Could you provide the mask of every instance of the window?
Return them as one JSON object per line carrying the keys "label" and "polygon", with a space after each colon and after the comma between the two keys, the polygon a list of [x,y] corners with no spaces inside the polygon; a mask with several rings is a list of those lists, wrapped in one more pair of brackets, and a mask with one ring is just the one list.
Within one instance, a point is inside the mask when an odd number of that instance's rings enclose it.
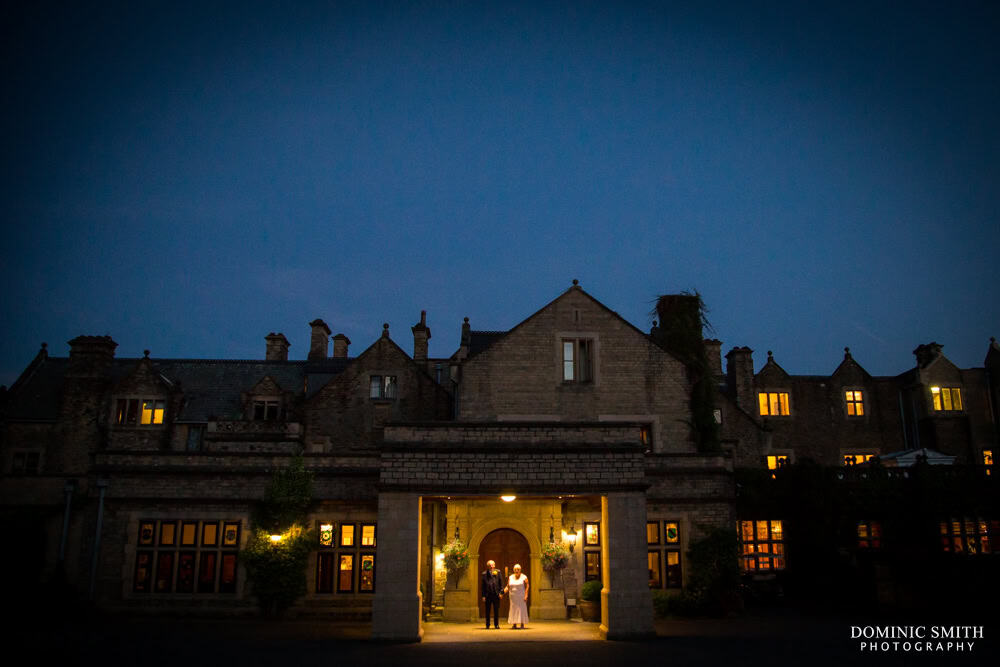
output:
{"label": "window", "polygon": [[[662,521],[647,521],[647,561],[650,588],[680,588],[682,584],[680,565],[681,561],[680,552],[681,545],[680,534],[680,522],[672,520]],[[663,528],[661,542],[661,523]]]}
{"label": "window", "polygon": [[186,446],[187,451],[201,451],[204,433],[204,426],[200,425],[192,425],[188,427]]}
{"label": "window", "polygon": [[593,381],[593,341],[589,339],[562,339],[563,382],[573,382],[584,383]]}
{"label": "window", "polygon": [[115,419],[115,425],[137,426],[161,425],[164,423],[165,401],[157,399],[121,398],[116,400]]}
{"label": "window", "polygon": [[596,522],[584,522],[584,547],[593,547],[600,546],[600,524]]}
{"label": "window", "polygon": [[956,387],[944,387],[932,386],[930,389],[934,411],[959,411],[963,410],[961,394],[961,390]]}
{"label": "window", "polygon": [[384,375],[372,375],[370,378],[370,399],[395,399],[397,392],[397,381],[396,376]]}
{"label": "window", "polygon": [[860,465],[868,462],[876,456],[876,454],[871,452],[863,452],[859,453],[845,453],[843,456],[843,464],[846,466]]}
{"label": "window", "polygon": [[786,392],[761,392],[758,394],[759,402],[760,416],[789,416],[789,394]]}
{"label": "window", "polygon": [[22,451],[12,453],[10,474],[15,475],[37,475],[40,470],[40,452]]}
{"label": "window", "polygon": [[985,466],[987,475],[991,475],[993,462],[993,456],[992,449],[985,449],[982,451],[983,459],[983,465]]}
{"label": "window", "polygon": [[600,547],[601,543],[600,522],[584,522],[583,538],[584,554],[585,576],[585,581],[597,579],[601,579],[601,556]]}
{"label": "window", "polygon": [[136,557],[133,581],[133,593],[174,594],[236,593],[237,584],[237,560],[240,543],[240,521],[158,520],[139,520]]}
{"label": "window", "polygon": [[963,518],[940,522],[940,531],[943,551],[958,554],[990,554],[992,550],[990,537],[1000,532],[1000,521],[987,521],[980,519]]}
{"label": "window", "polygon": [[652,430],[650,425],[640,425],[640,443],[648,449],[651,445],[652,441]]}
{"label": "window", "polygon": [[280,401],[277,399],[255,399],[252,406],[253,410],[252,417],[253,421],[278,421],[280,409]]}
{"label": "window", "polygon": [[856,533],[857,531],[857,547],[860,549],[880,549],[882,532],[880,521],[869,521],[863,520],[857,522]]}
{"label": "window", "polygon": [[768,469],[773,471],[783,467],[789,464],[789,455],[785,454],[779,454],[777,455],[767,455],[766,460]]}
{"label": "window", "polygon": [[601,580],[601,555],[600,551],[586,551],[584,555],[585,559],[585,581],[597,580]]}
{"label": "window", "polygon": [[783,535],[783,526],[781,520],[745,520],[740,522],[741,552],[740,565],[743,572],[767,572],[785,569],[785,559]]}
{"label": "window", "polygon": [[319,552],[317,556],[316,592],[326,594],[373,593],[375,582],[375,567],[376,523],[363,523],[343,522],[338,525],[333,522],[321,521],[319,525]]}
{"label": "window", "polygon": [[847,390],[845,393],[845,399],[847,414],[849,416],[863,416],[865,413],[864,409],[863,392],[860,390]]}

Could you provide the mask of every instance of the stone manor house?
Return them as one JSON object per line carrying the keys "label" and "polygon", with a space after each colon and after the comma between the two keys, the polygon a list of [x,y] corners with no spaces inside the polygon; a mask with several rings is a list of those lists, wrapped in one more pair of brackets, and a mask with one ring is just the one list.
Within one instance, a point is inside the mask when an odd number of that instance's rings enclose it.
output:
{"label": "stone manor house", "polygon": [[[18,548],[4,550],[7,568],[28,591],[58,584],[110,610],[195,613],[255,613],[255,601],[238,553],[248,534],[251,511],[276,470],[300,454],[315,480],[314,524],[320,536],[307,568],[308,591],[293,610],[298,614],[372,619],[374,638],[418,640],[428,611],[457,622],[480,619],[478,575],[489,557],[506,571],[519,562],[531,580],[531,618],[566,618],[587,580],[601,580],[601,632],[609,638],[643,636],[652,632],[651,588],[682,591],[689,577],[687,547],[715,527],[738,535],[740,566],[748,582],[777,582],[811,559],[806,523],[794,520],[796,499],[778,491],[794,470],[812,470],[835,489],[864,483],[869,473],[886,484],[909,484],[921,469],[960,471],[984,486],[978,501],[937,506],[920,518],[927,557],[994,564],[993,545],[1000,528],[992,468],[1000,403],[1000,345],[991,340],[983,368],[957,369],[934,342],[917,347],[915,367],[895,377],[872,377],[846,348],[843,362],[828,376],[790,376],[771,354],[756,374],[750,348],[733,347],[722,360],[720,340],[704,340],[712,376],[719,447],[705,451],[692,435],[690,373],[651,333],[636,328],[574,283],[570,288],[508,331],[477,331],[465,318],[459,348],[450,358],[428,358],[429,327],[424,313],[412,328],[412,355],[391,337],[388,324],[368,347],[351,356],[348,337],[333,332],[321,318],[312,321],[307,359],[289,360],[289,341],[281,332],[267,335],[261,360],[118,358],[112,337],[82,335],[69,342],[69,357],[50,356],[45,345],[11,388],[0,395],[0,512],[6,537],[17,536]],[[875,505],[840,517],[829,546],[855,564],[893,543],[892,511]],[[470,546],[472,565],[457,577],[445,576],[440,548],[456,536]],[[541,569],[541,548],[552,540],[570,545],[570,565],[553,578]],[[881,600],[900,582],[882,568],[870,576]]]}

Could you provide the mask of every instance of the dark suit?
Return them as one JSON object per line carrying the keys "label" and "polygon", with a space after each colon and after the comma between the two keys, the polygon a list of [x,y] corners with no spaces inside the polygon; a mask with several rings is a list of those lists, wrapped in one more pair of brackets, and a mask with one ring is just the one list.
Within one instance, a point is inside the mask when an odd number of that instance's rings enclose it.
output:
{"label": "dark suit", "polygon": [[493,616],[493,623],[495,627],[499,627],[498,621],[499,617],[500,597],[504,587],[502,573],[498,570],[493,570],[494,574],[489,570],[486,570],[481,573],[481,595],[485,600],[485,617],[486,627],[490,628],[490,611],[492,606]]}

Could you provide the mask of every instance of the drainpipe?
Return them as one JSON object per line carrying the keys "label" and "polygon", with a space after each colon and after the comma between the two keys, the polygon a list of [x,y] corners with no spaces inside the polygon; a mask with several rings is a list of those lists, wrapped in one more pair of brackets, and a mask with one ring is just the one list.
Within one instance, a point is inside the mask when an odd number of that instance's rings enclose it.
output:
{"label": "drainpipe", "polygon": [[77,479],[70,479],[66,481],[64,488],[65,498],[64,518],[58,553],[58,561],[61,567],[65,560],[65,546],[66,546],[71,510],[72,498],[77,485]]}
{"label": "drainpipe", "polygon": [[104,500],[108,481],[103,479],[98,479],[96,483],[99,491],[99,496],[98,511],[92,556],[89,591],[89,599],[93,602],[95,595],[97,569],[103,518]]}
{"label": "drainpipe", "polygon": [[436,574],[435,569],[436,565],[435,556],[435,550],[437,546],[437,542],[439,518],[439,504],[436,500],[431,506],[432,514],[431,545],[431,561],[430,574],[429,597],[428,604],[433,606],[436,581]]}
{"label": "drainpipe", "polygon": [[898,393],[900,413],[902,421],[902,425],[904,441],[904,450],[909,449],[909,440],[907,430],[907,422],[904,405],[902,391]]}

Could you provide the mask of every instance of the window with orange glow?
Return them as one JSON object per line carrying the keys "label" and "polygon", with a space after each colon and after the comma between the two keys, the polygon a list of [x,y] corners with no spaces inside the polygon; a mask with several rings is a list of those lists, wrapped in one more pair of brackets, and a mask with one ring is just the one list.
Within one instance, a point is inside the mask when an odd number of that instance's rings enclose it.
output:
{"label": "window with orange glow", "polygon": [[120,398],[115,401],[114,424],[124,426],[142,426],[163,425],[165,415],[165,401],[157,399]]}
{"label": "window with orange glow", "polygon": [[933,407],[934,411],[962,411],[963,407],[960,387],[945,387],[933,386],[930,388]]}
{"label": "window with orange glow", "polygon": [[863,453],[850,453],[844,454],[843,464],[846,466],[860,465],[868,462],[876,456],[875,453],[865,452]]}
{"label": "window with orange glow", "polygon": [[768,455],[766,458],[768,470],[775,470],[789,464],[789,455]]}
{"label": "window with orange glow", "polygon": [[940,533],[943,551],[958,554],[974,555],[981,554],[989,554],[993,552],[991,536],[1000,533],[1000,521],[988,521],[977,518],[964,518],[940,521]]}
{"label": "window with orange glow", "polygon": [[983,453],[983,464],[986,468],[986,474],[990,476],[992,472],[993,458],[993,454],[991,449],[984,449],[982,453]]}
{"label": "window with orange glow", "polygon": [[865,414],[863,398],[863,392],[860,390],[847,390],[845,393],[845,398],[847,414],[849,416],[862,416]]}
{"label": "window with orange glow", "polygon": [[745,572],[769,572],[785,569],[785,556],[783,532],[783,524],[781,520],[745,520],[740,522],[741,554],[740,563],[741,569]]}
{"label": "window with orange glow", "polygon": [[790,416],[789,401],[789,393],[785,392],[760,392],[758,395],[760,416]]}
{"label": "window with orange glow", "polygon": [[869,521],[863,520],[857,522],[857,545],[859,549],[881,549],[882,530],[880,521]]}

